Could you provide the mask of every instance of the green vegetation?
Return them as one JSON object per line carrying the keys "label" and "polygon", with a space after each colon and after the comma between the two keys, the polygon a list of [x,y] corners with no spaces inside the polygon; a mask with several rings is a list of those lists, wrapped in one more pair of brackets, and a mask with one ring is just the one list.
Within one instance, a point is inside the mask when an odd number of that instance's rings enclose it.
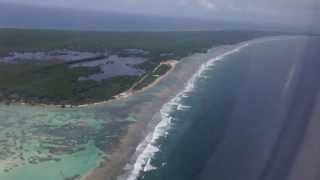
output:
{"label": "green vegetation", "polygon": [[[266,35],[275,35],[270,33],[249,31],[228,31],[206,32],[94,32],[72,31],[44,30],[2,29],[0,29],[0,57],[6,55],[11,52],[29,52],[57,50],[66,49],[79,51],[102,52],[108,51],[113,54],[123,55],[123,50],[128,49],[142,49],[150,53],[142,55],[149,60],[136,66],[145,70],[147,77],[134,88],[139,89],[146,86],[157,78],[155,74],[164,74],[169,68],[163,65],[156,72],[152,72],[163,60],[174,59],[179,59],[196,52],[204,52],[209,48],[217,45],[232,44]],[[99,82],[90,80],[84,81],[78,81],[79,77],[91,75],[100,70],[99,68],[91,68],[87,67],[77,68],[69,68],[67,64],[50,64],[47,62],[29,62],[31,63],[8,64],[0,64],[0,101],[25,101],[31,103],[78,104],[106,100],[130,88],[140,78],[136,76],[121,76],[115,77]]]}
{"label": "green vegetation", "polygon": [[162,64],[152,73],[155,75],[163,75],[164,74],[171,69],[171,66],[167,64]]}
{"label": "green vegetation", "polygon": [[206,32],[92,32],[70,31],[44,30],[32,30],[10,29],[0,29],[0,53],[3,54],[15,51],[45,51],[55,49],[64,49],[84,51],[105,51],[106,49],[110,51],[117,51],[130,48],[144,49],[151,52],[150,56],[162,53],[173,53],[177,57],[182,57],[195,52],[203,51],[215,45],[227,44],[231,44],[261,36],[267,34],[264,32],[242,31],[228,31]]}
{"label": "green vegetation", "polygon": [[143,79],[133,87],[133,90],[139,90],[143,88],[148,86],[150,84],[154,82],[160,76],[164,74],[170,70],[171,68],[171,66],[167,64],[162,64],[154,70],[156,71],[152,71],[145,75],[144,79]]}
{"label": "green vegetation", "polygon": [[24,101],[32,103],[59,104],[79,104],[111,99],[113,95],[118,94],[129,88],[137,80],[137,76],[121,76],[108,79],[100,82],[92,81],[78,81],[79,76],[86,76],[95,72],[97,68],[73,68],[71,69],[67,66],[63,64],[54,65],[27,63],[20,64],[0,64],[0,101]]}

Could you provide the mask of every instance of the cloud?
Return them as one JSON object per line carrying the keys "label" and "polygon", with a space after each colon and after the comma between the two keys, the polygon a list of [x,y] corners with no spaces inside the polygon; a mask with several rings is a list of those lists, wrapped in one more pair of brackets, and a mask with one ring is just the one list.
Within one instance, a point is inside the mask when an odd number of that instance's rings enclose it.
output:
{"label": "cloud", "polygon": [[206,9],[210,10],[215,9],[217,8],[215,3],[214,3],[210,0],[179,0],[178,3],[179,4],[184,6],[188,6],[196,8],[197,7],[205,8]]}
{"label": "cloud", "polygon": [[294,23],[299,21],[304,22],[309,20],[318,18],[320,11],[320,0],[89,0],[68,0],[70,1],[62,0],[0,0],[0,3],[3,2],[34,5],[40,5],[52,7],[59,7],[79,9],[86,9],[104,11],[116,11],[123,12],[153,14],[167,16],[178,16],[204,18],[204,19],[217,18],[242,19],[262,21],[277,21],[292,22]]}
{"label": "cloud", "polygon": [[212,2],[209,0],[195,0],[198,5],[205,8],[210,9],[216,9],[216,5]]}

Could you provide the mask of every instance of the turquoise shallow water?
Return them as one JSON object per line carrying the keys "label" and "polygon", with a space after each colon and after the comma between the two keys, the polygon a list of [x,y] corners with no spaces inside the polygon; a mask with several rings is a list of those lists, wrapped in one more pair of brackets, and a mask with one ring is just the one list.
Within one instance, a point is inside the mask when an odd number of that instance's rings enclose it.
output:
{"label": "turquoise shallow water", "polygon": [[79,174],[80,175],[86,174],[89,171],[96,167],[101,159],[101,153],[93,144],[87,144],[85,150],[75,153],[71,155],[66,155],[60,156],[61,160],[60,162],[50,161],[46,162],[35,165],[25,165],[14,169],[7,173],[0,173],[0,179],[7,180],[21,180],[25,179],[40,180],[63,180],[67,177],[71,177]]}
{"label": "turquoise shallow water", "polygon": [[[54,180],[64,180],[65,177],[72,177],[79,174],[83,175],[98,166],[100,162],[108,155],[99,150],[102,149],[108,153],[109,143],[126,130],[125,126],[131,123],[139,120],[150,121],[151,118],[165,100],[170,98],[170,94],[174,95],[175,92],[167,92],[169,86],[180,84],[176,88],[181,86],[183,82],[177,82],[184,70],[192,67],[184,63],[176,68],[179,73],[173,73],[172,78],[168,81],[162,81],[155,87],[150,88],[149,90],[131,97],[125,100],[115,101],[111,103],[89,107],[65,109],[49,107],[35,107],[24,105],[12,105],[8,106],[0,104],[0,179],[11,180],[29,179],[36,180],[41,180],[45,179]],[[190,63],[196,60],[206,61],[210,55],[202,54],[194,55],[186,60]],[[142,110],[146,112],[141,114],[141,107],[148,107]],[[166,96],[162,95],[165,90]],[[156,97],[159,100],[153,101]],[[152,107],[149,106],[152,101]]]}
{"label": "turquoise shallow water", "polygon": [[[169,85],[175,84],[182,78],[178,76],[161,83],[156,87],[152,88],[152,93],[145,92],[138,96],[132,96],[127,100],[114,102],[110,105],[105,105],[82,108],[66,109],[23,106],[12,105],[10,106],[0,105],[0,179],[9,180],[31,179],[36,180],[62,180],[66,177],[71,177],[79,174],[83,175],[98,166],[100,162],[106,155],[98,149],[108,149],[103,146],[119,135],[118,129],[123,129],[124,125],[139,120],[132,115],[139,110],[142,101],[150,103],[154,92],[159,92]],[[169,134],[168,139],[161,139],[162,149],[155,157],[152,164],[159,169],[142,174],[147,179],[179,179],[188,180],[184,177],[190,177],[202,167],[203,159],[210,155],[212,145],[217,142],[224,125],[224,115],[228,112],[224,111],[232,104],[233,96],[236,92],[248,63],[230,62],[228,66],[220,65],[217,71],[215,67],[208,71],[204,78],[199,79],[196,90],[182,103],[193,108],[173,113],[174,121],[173,127]],[[190,62],[197,60],[204,62],[213,55],[200,54],[190,57]],[[207,123],[206,116],[214,113],[218,120]],[[189,68],[188,64],[183,63],[175,69],[182,69]],[[74,153],[64,153],[64,143]],[[195,145],[194,142],[210,141],[214,137],[213,144],[200,143]],[[39,162],[37,158],[53,158],[54,160]],[[214,131],[216,136],[207,136]],[[226,76],[222,76],[225,72],[231,72]],[[49,150],[52,146],[58,149]],[[195,166],[184,166],[191,163]],[[197,118],[203,121],[196,122]]]}
{"label": "turquoise shallow water", "polygon": [[[0,105],[0,180],[17,180],[24,179],[41,180],[45,179],[50,180],[63,180],[67,177],[71,177],[77,175],[83,175],[98,166],[105,154],[93,143],[99,135],[99,130],[102,130],[108,126],[107,123],[114,119],[109,112],[98,108],[67,109],[19,106],[14,105],[10,106]],[[57,140],[66,140],[68,147],[75,151],[73,153],[61,152],[52,152],[46,147],[54,147],[63,148],[65,144],[55,144]],[[37,163],[32,163],[32,159],[39,158],[50,158],[54,160],[34,161]]]}

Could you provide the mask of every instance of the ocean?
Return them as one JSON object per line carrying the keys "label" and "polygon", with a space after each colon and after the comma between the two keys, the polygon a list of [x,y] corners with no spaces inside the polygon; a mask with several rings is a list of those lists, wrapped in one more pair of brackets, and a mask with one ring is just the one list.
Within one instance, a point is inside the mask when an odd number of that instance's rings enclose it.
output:
{"label": "ocean", "polygon": [[[320,88],[318,81],[320,65],[319,57],[320,41],[317,37],[287,36],[263,38],[238,44],[213,48],[206,53],[197,53],[182,59],[171,73],[154,87],[125,99],[79,108],[64,108],[33,106],[13,104],[9,106],[0,103],[0,179],[10,180],[25,179],[40,180],[44,179],[57,180],[87,178],[86,175],[99,174],[101,179],[107,176],[117,175],[134,151],[137,153],[129,160],[124,173],[119,179],[134,180],[209,180],[213,179],[226,180],[317,180],[317,170],[314,165],[320,163],[317,152],[320,147],[318,140],[320,125],[317,125],[320,108],[316,100]],[[122,146],[111,147],[121,140],[128,143]],[[136,149],[136,146],[144,137],[145,139]],[[305,175],[314,175],[314,179]]]}
{"label": "ocean", "polygon": [[[313,85],[306,83],[311,80],[315,80],[320,74],[315,69],[320,67],[318,61],[320,54],[320,39],[313,37],[291,37],[262,41],[244,45],[212,60],[202,66],[201,70],[190,80],[185,89],[161,109],[162,119],[149,139],[148,144],[138,157],[133,169],[127,179],[132,180],[136,179],[143,180],[203,180],[211,179],[228,180],[284,180],[290,173],[291,167],[299,149],[306,126],[303,118],[307,118],[311,112],[305,113],[303,109],[309,109],[318,91],[318,85]],[[297,110],[297,103],[302,110]],[[308,87],[307,91],[302,87]],[[292,127],[287,124],[293,123]]]}

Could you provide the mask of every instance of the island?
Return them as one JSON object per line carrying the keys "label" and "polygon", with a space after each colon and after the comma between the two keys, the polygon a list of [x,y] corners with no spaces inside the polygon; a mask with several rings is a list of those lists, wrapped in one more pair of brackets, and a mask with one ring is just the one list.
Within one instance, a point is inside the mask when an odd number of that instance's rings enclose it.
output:
{"label": "island", "polygon": [[0,101],[7,104],[16,103],[25,103],[33,105],[54,105],[62,107],[90,104],[107,101],[134,93],[147,87],[169,71],[180,58],[196,53],[201,53],[214,46],[232,44],[273,33],[250,31],[228,31],[206,32],[94,32],[51,30],[0,29]]}
{"label": "island", "polygon": [[278,35],[278,33],[272,33],[253,31],[177,32],[98,32],[16,29],[0,29],[0,175],[0,179],[31,179],[66,180],[85,179],[92,180],[115,179],[125,172],[124,168],[137,151],[138,146],[152,131],[157,132],[157,124],[164,121],[167,112],[163,112],[167,107],[181,109],[185,108],[171,101],[188,83],[203,65],[217,57],[223,57],[243,46],[245,42],[265,36]]}

